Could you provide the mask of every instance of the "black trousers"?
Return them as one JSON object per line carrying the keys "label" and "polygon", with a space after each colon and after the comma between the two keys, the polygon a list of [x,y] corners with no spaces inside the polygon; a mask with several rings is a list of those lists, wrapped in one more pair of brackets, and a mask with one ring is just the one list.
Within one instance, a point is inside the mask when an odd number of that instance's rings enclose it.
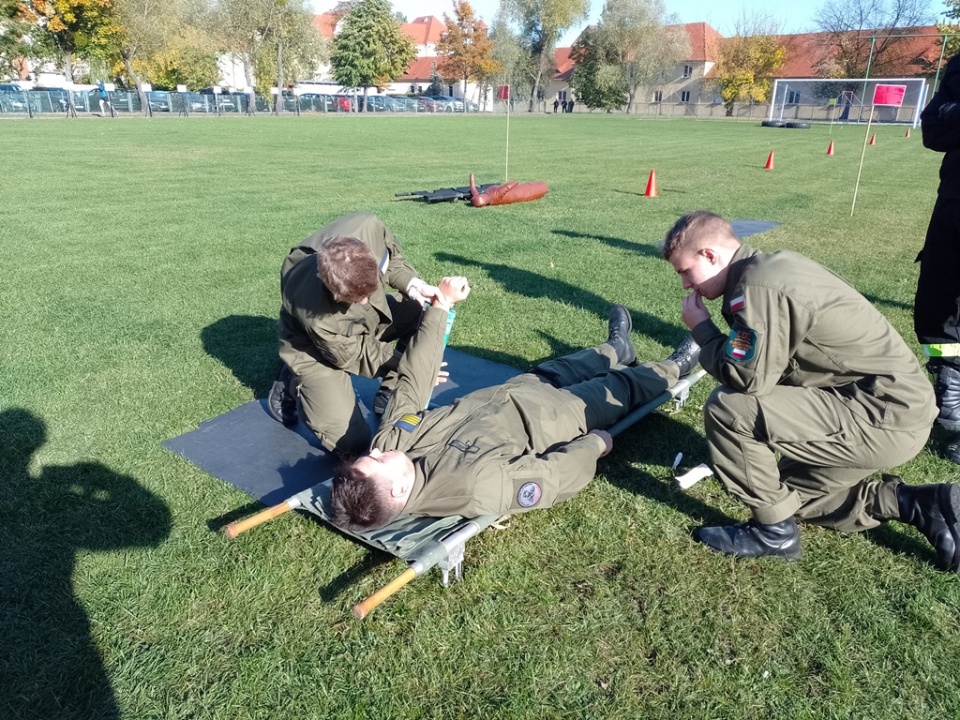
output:
{"label": "black trousers", "polygon": [[927,232],[924,246],[919,255],[920,271],[915,300],[914,326],[917,337],[927,355],[933,357],[953,358],[952,364],[960,365],[960,198],[945,198],[940,195],[935,205]]}

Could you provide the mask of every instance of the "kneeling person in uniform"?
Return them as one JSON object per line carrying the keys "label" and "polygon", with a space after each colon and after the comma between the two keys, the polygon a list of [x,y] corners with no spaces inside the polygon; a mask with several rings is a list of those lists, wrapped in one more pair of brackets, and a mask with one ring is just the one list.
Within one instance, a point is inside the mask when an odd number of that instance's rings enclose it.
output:
{"label": "kneeling person in uniform", "polygon": [[[396,368],[407,341],[415,333],[425,301],[436,299],[437,288],[422,281],[403,255],[398,240],[377,216],[362,211],[343,216],[318,230],[292,249],[281,268],[281,306],[278,324],[281,366],[268,398],[268,410],[275,419],[288,426],[297,423],[297,394],[304,421],[327,449],[343,453],[359,453],[369,445],[370,433],[352,387],[351,374],[383,380],[374,402],[374,411],[381,414],[396,381]],[[401,294],[387,294],[387,286],[400,290]]]}
{"label": "kneeling person in uniform", "polygon": [[[752,520],[737,525],[699,528],[696,539],[715,551],[738,557],[775,556],[793,560],[801,555],[797,519],[846,532],[864,531],[891,519],[914,525],[935,545],[941,569],[960,572],[960,486],[948,483],[913,487],[892,476],[869,480],[872,472],[908,462],[925,446],[936,411],[931,387],[913,353],[883,315],[862,295],[828,269],[793,251],[763,253],[740,242],[728,221],[704,210],[682,216],[665,237],[663,253],[692,293],[683,299],[682,318],[702,348],[701,364],[720,384],[705,403],[705,430],[715,472],[728,491],[750,507]],[[720,298],[728,333],[717,327],[703,301]]]}
{"label": "kneeling person in uniform", "polygon": [[[696,365],[699,349],[689,337],[664,361],[628,367],[637,360],[630,338],[632,323],[629,313],[622,305],[611,308],[608,342],[546,363],[503,384],[470,393],[447,406],[423,412],[440,365],[446,315],[443,304],[435,303],[425,314],[423,323],[400,362],[398,384],[368,455],[340,466],[331,483],[334,523],[352,531],[382,527],[401,513],[429,517],[497,515],[549,507],[572,497],[594,478],[597,460],[612,450],[612,437],[604,430],[639,406],[661,394]],[[446,299],[459,296],[445,287],[446,279],[439,285]]]}

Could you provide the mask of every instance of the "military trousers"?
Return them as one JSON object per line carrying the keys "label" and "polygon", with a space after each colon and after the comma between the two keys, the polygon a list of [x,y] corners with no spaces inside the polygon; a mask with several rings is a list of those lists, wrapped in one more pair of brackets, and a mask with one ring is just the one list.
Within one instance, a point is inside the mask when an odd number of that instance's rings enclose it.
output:
{"label": "military trousers", "polygon": [[779,386],[762,396],[740,393],[721,386],[713,391],[705,406],[705,429],[714,470],[726,489],[749,507],[758,523],[773,524],[791,517],[843,531],[859,532],[876,526],[884,519],[898,517],[895,483],[865,479],[875,472],[907,462],[923,448],[931,429],[901,430],[874,427],[849,407],[849,403],[828,389]]}
{"label": "military trousers", "polygon": [[[588,429],[606,429],[636,408],[655,398],[679,380],[679,369],[676,363],[663,361],[644,363],[631,367],[615,367],[617,360],[616,352],[608,343],[582,350],[567,356],[548,361],[534,368],[532,374],[577,397],[582,403],[577,406],[584,416],[584,423]],[[508,382],[522,382],[530,375],[523,375]]]}
{"label": "military trousers", "polygon": [[[301,417],[307,426],[318,438],[326,449],[346,455],[367,452],[372,436],[371,429],[363,414],[351,380],[351,373],[326,364],[317,353],[295,349],[289,346],[281,346],[280,356],[292,372],[294,386],[290,391],[299,394]],[[388,294],[387,300],[393,320],[378,340],[388,343],[396,340],[398,351],[402,350],[418,328],[422,310],[418,302],[410,298]],[[397,379],[394,368],[383,368],[381,388],[392,389]]]}

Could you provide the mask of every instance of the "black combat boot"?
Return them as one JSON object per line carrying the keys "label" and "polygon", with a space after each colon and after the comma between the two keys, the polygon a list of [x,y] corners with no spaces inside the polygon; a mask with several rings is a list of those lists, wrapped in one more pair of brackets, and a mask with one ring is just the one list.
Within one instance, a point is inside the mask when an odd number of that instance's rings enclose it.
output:
{"label": "black combat boot", "polygon": [[689,333],[674,351],[674,352],[665,359],[676,363],[680,370],[680,377],[686,376],[695,368],[699,361],[700,347]]}
{"label": "black combat boot", "polygon": [[695,539],[717,552],[742,558],[751,558],[767,556],[778,557],[787,560],[797,560],[801,555],[800,534],[794,518],[790,517],[786,520],[772,524],[762,524],[754,520],[730,526],[700,527],[695,535]]}
{"label": "black combat boot", "polygon": [[910,486],[902,483],[897,486],[897,497],[899,512],[899,520],[914,526],[926,537],[935,548],[940,569],[952,572],[960,572],[960,499],[960,486],[948,483],[917,486]]}
{"label": "black combat boot", "polygon": [[297,405],[296,398],[289,388],[294,376],[285,363],[281,362],[277,375],[268,395],[267,402],[267,410],[272,418],[286,426],[291,426],[296,424],[298,420]]}
{"label": "black combat boot", "polygon": [[955,359],[951,358],[949,362],[940,362],[933,367],[936,371],[935,394],[939,414],[936,422],[946,430],[955,433],[960,433],[960,367],[952,363]]}
{"label": "black combat boot", "polygon": [[630,336],[632,329],[632,318],[627,308],[621,305],[613,305],[610,311],[609,320],[609,332],[607,342],[616,352],[618,364],[628,366],[636,363],[636,351],[632,344]]}

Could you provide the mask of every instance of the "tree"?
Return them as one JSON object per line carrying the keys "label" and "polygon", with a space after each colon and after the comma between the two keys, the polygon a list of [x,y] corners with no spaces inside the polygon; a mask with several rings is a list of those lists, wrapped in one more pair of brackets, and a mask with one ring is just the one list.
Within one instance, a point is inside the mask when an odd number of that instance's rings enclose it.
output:
{"label": "tree", "polygon": [[271,50],[269,57],[275,60],[274,64],[263,62],[257,67],[275,69],[275,86],[277,90],[277,101],[275,105],[275,112],[280,112],[283,107],[283,91],[288,78],[296,79],[301,77],[314,75],[324,53],[322,40],[312,22],[312,12],[305,8],[303,0],[273,0],[277,11],[276,18],[267,31],[268,46]]}
{"label": "tree", "polygon": [[17,0],[0,0],[0,77],[20,77],[24,57],[30,53],[31,49],[29,34],[33,26],[25,16],[21,3]]}
{"label": "tree", "polygon": [[609,111],[622,107],[627,97],[628,88],[614,54],[602,42],[597,28],[587,28],[573,45],[571,51],[571,58],[577,63],[570,81],[578,100],[591,109],[603,109]]}
{"label": "tree", "polygon": [[344,87],[363,88],[365,101],[370,86],[383,86],[399,78],[406,70],[411,60],[416,57],[416,50],[411,40],[403,34],[387,0],[359,0],[349,14],[345,16],[342,28],[335,38],[331,62],[334,78]]}
{"label": "tree", "polygon": [[903,33],[907,29],[930,24],[932,19],[928,0],[827,0],[815,14],[815,22],[825,36],[820,60],[817,64],[818,72],[825,77],[861,78],[866,76],[868,68],[871,76],[892,76],[916,73],[914,54],[903,37],[892,37]]}
{"label": "tree", "polygon": [[761,103],[768,100],[774,73],[786,62],[786,50],[779,40],[775,23],[767,18],[757,17],[753,19],[742,19],[738,24],[735,35],[722,41],[717,56],[715,68],[716,81],[728,116],[732,115],[735,103],[750,102]]}
{"label": "tree", "polygon": [[87,60],[107,55],[115,39],[122,31],[111,0],[20,0],[21,15],[36,26],[35,43],[32,51],[34,55],[46,55],[58,63],[67,82],[74,82],[73,64],[75,59]]}
{"label": "tree", "polygon": [[212,49],[215,45],[212,39],[198,28],[188,26],[183,28],[181,35],[159,51],[152,54],[144,61],[135,63],[135,68],[153,84],[160,87],[174,88],[178,85],[184,85],[193,88],[218,85],[221,73],[218,61],[218,53]]}
{"label": "tree", "polygon": [[[453,21],[444,12],[443,19],[448,28],[437,44],[437,55],[441,58],[439,68],[445,77],[463,81],[463,97],[466,102],[468,81],[474,80],[481,85],[486,84],[491,76],[500,70],[500,66],[493,58],[493,44],[487,33],[487,27],[483,22],[474,17],[472,8],[467,0],[453,0],[454,16]],[[464,101],[464,112],[468,106]]]}
{"label": "tree", "polygon": [[143,86],[143,80],[137,70],[135,64],[162,50],[180,33],[185,22],[185,0],[111,0],[117,14],[122,31],[113,39],[115,51],[121,62],[129,82],[137,89],[144,115],[150,115],[151,111]]}
{"label": "tree", "polygon": [[522,47],[519,35],[511,28],[509,20],[503,12],[498,12],[492,23],[490,34],[493,46],[492,57],[499,64],[500,68],[490,79],[493,84],[510,86],[511,99],[524,100],[527,96],[526,80],[529,76],[528,67],[530,60],[526,55]]}
{"label": "tree", "polygon": [[443,79],[441,76],[435,63],[431,68],[431,81],[427,88],[426,95],[428,96],[434,96],[445,95],[445,89]]}
{"label": "tree", "polygon": [[589,8],[589,0],[502,0],[501,8],[511,20],[519,26],[519,35],[521,46],[528,60],[524,65],[528,75],[530,90],[529,110],[533,112],[541,96],[544,77],[554,70],[554,55],[557,43],[562,33],[579,21],[586,18]]}
{"label": "tree", "polygon": [[960,52],[960,23],[956,22],[960,20],[960,0],[942,0],[946,8],[944,14],[946,19],[955,21],[951,23],[944,22],[938,24],[938,30],[945,35],[953,35],[941,41],[944,45],[943,57],[948,58]]}
{"label": "tree", "polygon": [[597,29],[597,41],[603,48],[609,62],[619,67],[627,93],[627,112],[631,111],[640,88],[661,84],[665,81],[669,71],[689,55],[689,43],[686,33],[673,16],[667,15],[663,0],[606,0]]}

